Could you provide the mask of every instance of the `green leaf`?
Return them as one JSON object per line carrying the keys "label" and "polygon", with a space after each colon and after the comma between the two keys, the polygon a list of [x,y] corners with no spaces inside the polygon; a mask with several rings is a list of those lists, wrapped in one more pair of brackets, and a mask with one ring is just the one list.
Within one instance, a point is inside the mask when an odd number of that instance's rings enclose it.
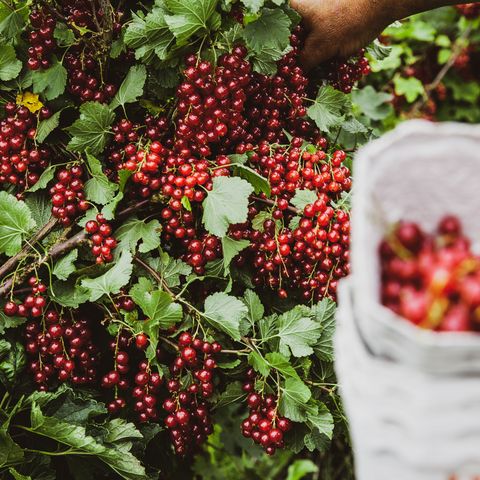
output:
{"label": "green leaf", "polygon": [[67,80],[67,72],[64,66],[54,57],[54,60],[49,68],[45,70],[40,69],[33,72],[32,77],[34,93],[41,94],[48,100],[52,100],[64,93]]}
{"label": "green leaf", "polygon": [[317,342],[314,347],[315,354],[320,360],[332,362],[334,360],[333,337],[335,330],[335,319],[336,303],[329,299],[324,299],[311,309],[314,314],[316,319],[321,324],[321,334]]}
{"label": "green leaf", "polygon": [[264,377],[268,376],[270,372],[270,367],[268,363],[261,355],[261,354],[256,351],[252,351],[248,357],[248,361],[255,371],[259,373]]}
{"label": "green leaf", "polygon": [[74,263],[78,257],[78,250],[74,249],[66,255],[55,262],[52,274],[60,280],[67,280],[70,275],[76,270]]}
{"label": "green leaf", "polygon": [[13,468],[9,468],[9,473],[13,476],[14,480],[32,480],[31,476],[26,476],[19,473]]}
{"label": "green leaf", "polygon": [[53,114],[50,118],[40,121],[37,128],[35,140],[39,143],[43,143],[44,141],[50,134],[53,131],[59,126],[61,111],[57,111],[57,112]]}
{"label": "green leaf", "polygon": [[351,107],[351,102],[349,96],[337,90],[331,86],[327,85],[319,89],[318,93],[313,105],[308,108],[307,113],[310,118],[314,120],[319,129],[323,132],[329,133],[334,128],[340,127],[344,119],[344,112]]}
{"label": "green leaf", "polygon": [[248,318],[251,324],[253,325],[263,318],[265,311],[264,307],[257,293],[249,289],[245,291],[244,298],[244,302],[247,306],[248,310]]}
{"label": "green leaf", "polygon": [[203,223],[208,232],[220,237],[224,237],[230,225],[245,222],[248,216],[248,199],[253,191],[253,187],[246,181],[237,177],[217,177],[213,179],[213,188],[208,194],[203,203]]}
{"label": "green leaf", "polygon": [[307,403],[311,397],[311,393],[309,389],[300,379],[294,378],[287,378],[283,387],[279,405],[279,409],[281,414],[293,421],[297,422],[301,422],[305,421],[307,417],[305,412]]}
{"label": "green leaf", "polygon": [[418,79],[414,77],[409,77],[407,78],[403,77],[399,74],[396,74],[393,80],[395,89],[395,93],[400,96],[404,96],[409,103],[413,103],[417,98],[424,95],[425,89],[423,83]]}
{"label": "green leaf", "polygon": [[243,32],[243,36],[248,47],[255,52],[260,52],[264,49],[268,48],[283,51],[289,46],[290,30],[291,22],[289,17],[280,9],[273,9],[265,8],[261,11],[261,15],[257,20],[250,23],[246,26]]}
{"label": "green leaf", "polygon": [[159,326],[160,329],[167,329],[174,325],[181,320],[183,315],[182,308],[179,304],[173,302],[171,296],[166,292],[154,288],[152,282],[145,277],[141,277],[136,285],[131,288],[130,295],[136,304],[139,305],[145,315],[149,318],[151,322]]}
{"label": "green leaf", "polygon": [[29,209],[34,220],[37,225],[43,225],[48,222],[51,217],[51,202],[49,197],[43,193],[34,193],[36,194],[31,194],[26,197],[25,202]]}
{"label": "green leaf", "polygon": [[251,61],[253,65],[253,70],[263,75],[269,76],[274,75],[277,71],[278,67],[276,62],[279,60],[287,53],[290,48],[288,47],[284,50],[274,47],[268,47],[264,46],[259,50],[254,51],[251,56]]}
{"label": "green leaf", "polygon": [[123,440],[130,439],[142,439],[143,436],[133,423],[127,422],[126,420],[119,418],[115,418],[107,423],[104,427],[107,431],[107,433],[104,437],[104,441],[107,443],[115,443]]}
{"label": "green leaf", "polygon": [[40,409],[37,405],[33,405],[31,413],[31,427],[29,430],[39,435],[49,438],[69,447],[77,453],[96,457],[107,465],[122,478],[128,480],[144,480],[146,476],[145,470],[137,458],[128,451],[124,449],[111,448],[98,442],[92,437],[87,434],[85,428],[62,421],[52,417],[44,416]]}
{"label": "green leaf", "polygon": [[390,70],[395,70],[399,68],[402,64],[402,58],[405,52],[404,46],[400,45],[394,45],[390,47],[390,52],[388,56],[382,60],[371,60],[371,67],[373,72],[378,72]]}
{"label": "green leaf", "polygon": [[262,8],[265,2],[265,0],[241,0],[241,1],[248,11],[255,14]]}
{"label": "green leaf", "polygon": [[132,260],[132,256],[129,251],[124,250],[119,259],[106,273],[95,278],[82,279],[81,285],[85,288],[89,289],[90,293],[89,301],[94,302],[104,295],[116,294],[119,293],[121,288],[129,282],[133,269]]}
{"label": "green leaf", "polygon": [[80,116],[68,130],[73,137],[69,143],[67,148],[72,151],[85,152],[88,150],[93,155],[101,154],[104,149],[111,134],[110,127],[115,118],[115,116],[109,106],[96,102],[86,102],[80,106]]}
{"label": "green leaf", "polygon": [[241,382],[233,382],[228,384],[224,392],[219,396],[214,408],[216,409],[228,406],[229,405],[242,402],[246,397],[247,394],[242,390],[242,386]]}
{"label": "green leaf", "polygon": [[67,47],[73,45],[75,42],[75,34],[66,24],[57,22],[54,32],[54,37],[60,47]]}
{"label": "green leaf", "polygon": [[265,358],[271,368],[276,370],[285,378],[295,378],[300,379],[296,371],[292,366],[287,358],[281,354],[277,352],[272,352],[267,354],[266,354]]}
{"label": "green leaf", "polygon": [[297,189],[294,196],[290,202],[294,207],[303,212],[304,208],[309,204],[313,204],[318,198],[316,191],[312,190],[301,190]]}
{"label": "green leaf", "polygon": [[21,447],[16,443],[12,439],[6,428],[0,428],[0,467],[6,467],[10,465],[22,464],[24,457],[24,453]]}
{"label": "green leaf", "polygon": [[32,193],[46,188],[49,182],[53,180],[57,166],[58,165],[51,165],[45,169],[41,175],[38,181],[31,187],[26,191],[31,192],[33,192]]}
{"label": "green leaf", "polygon": [[367,52],[374,60],[380,61],[385,59],[391,54],[392,47],[382,44],[377,38],[374,42],[367,47]]}
{"label": "green leaf", "polygon": [[55,399],[47,403],[46,407],[44,409],[45,412],[59,420],[63,420],[76,425],[84,425],[96,417],[107,414],[107,410],[104,404],[96,400],[85,395],[75,393],[71,390],[67,390],[66,395],[62,395],[60,399],[61,403]]}
{"label": "green leaf", "polygon": [[155,219],[148,222],[144,220],[140,220],[136,217],[132,216],[125,221],[115,232],[115,237],[120,242],[122,248],[126,248],[133,253],[136,250],[138,242],[141,242],[138,248],[141,253],[146,253],[152,251],[160,246],[160,239],[161,225],[159,221]]}
{"label": "green leaf", "polygon": [[234,174],[239,177],[244,179],[252,185],[254,189],[255,193],[264,193],[268,196],[270,196],[271,192],[269,181],[264,177],[259,174],[254,170],[247,166],[240,164],[231,164],[234,170]]}
{"label": "green leaf", "polygon": [[89,153],[87,152],[86,156],[90,173],[92,176],[85,184],[85,191],[87,199],[98,204],[104,205],[112,201],[119,186],[109,181],[102,168],[102,164],[99,160]]}
{"label": "green leaf", "polygon": [[11,342],[7,355],[0,363],[0,378],[3,383],[7,385],[13,385],[24,368],[26,364],[26,358],[24,348],[22,344],[18,342]]}
{"label": "green leaf", "polygon": [[7,81],[14,79],[18,76],[22,68],[22,62],[16,58],[15,50],[13,46],[3,44],[5,45],[0,45],[0,80]]}
{"label": "green leaf", "polygon": [[313,354],[313,347],[317,342],[321,335],[321,327],[319,322],[313,320],[308,313],[308,307],[298,306],[293,309],[279,316],[277,321],[278,329],[278,336],[280,340],[279,349],[282,354],[289,356],[289,349],[294,357],[303,357]]}
{"label": "green leaf", "polygon": [[191,274],[193,268],[181,260],[172,258],[165,251],[160,251],[160,256],[157,258],[148,258],[147,263],[161,275],[163,279],[170,288],[178,286],[181,282],[180,277],[186,277]]}
{"label": "green leaf", "polygon": [[324,403],[316,401],[311,401],[311,405],[308,406],[307,413],[307,423],[312,429],[316,429],[320,433],[326,436],[330,441],[333,437],[334,425],[334,420],[332,415],[328,408]]}
{"label": "green leaf", "polygon": [[36,224],[28,207],[23,201],[19,201],[12,195],[2,191],[0,194],[0,253],[4,253],[8,256],[13,256],[21,250],[22,242],[29,233],[35,228]]}
{"label": "green leaf", "polygon": [[16,41],[17,37],[21,32],[25,24],[25,17],[23,16],[17,11],[12,11],[1,20],[0,25],[0,36],[4,38],[7,42]]}
{"label": "green leaf", "polygon": [[132,171],[124,169],[118,170],[118,191],[114,198],[102,208],[102,213],[107,220],[112,220],[115,216],[115,212],[118,205],[124,197],[124,192],[126,184],[129,178],[133,175]]}
{"label": "green leaf", "polygon": [[145,66],[141,65],[133,65],[130,69],[110,105],[111,109],[114,110],[120,105],[124,108],[126,104],[136,102],[143,93],[143,89],[147,78],[147,72]]}
{"label": "green leaf", "polygon": [[132,13],[132,19],[127,28],[125,34],[125,43],[131,48],[135,49],[135,55],[137,60],[142,60],[146,63],[152,62],[157,57],[161,60],[166,60],[168,49],[174,40],[174,36],[170,31],[165,19],[165,10],[161,7],[154,7],[150,13],[144,18]]}
{"label": "green leaf", "polygon": [[210,26],[218,23],[220,17],[216,10],[217,0],[164,0],[165,5],[173,15],[165,15],[165,20],[168,25],[170,30],[176,38],[178,46],[186,43],[191,36],[201,30],[206,31],[210,30]]}
{"label": "green leaf", "polygon": [[252,227],[256,230],[263,232],[264,230],[264,222],[267,220],[271,220],[272,216],[270,212],[266,211],[261,211],[253,218],[252,223]]}
{"label": "green leaf", "polygon": [[229,237],[224,237],[221,239],[222,243],[223,256],[224,266],[224,274],[225,276],[229,274],[231,261],[242,251],[250,245],[250,242],[247,240],[234,240]]}
{"label": "green leaf", "polygon": [[205,302],[205,318],[215,329],[223,331],[235,340],[240,341],[240,323],[246,316],[248,312],[247,308],[244,303],[234,297],[221,292],[208,296]]}
{"label": "green leaf", "polygon": [[314,464],[311,460],[305,459],[296,459],[294,463],[289,466],[286,480],[299,480],[303,479],[307,475],[313,473],[318,473],[318,466]]}
{"label": "green leaf", "polygon": [[[13,317],[5,315],[3,311],[3,306],[0,312],[0,334],[3,335],[6,329],[13,328],[23,325],[26,321],[26,317],[19,317],[15,316]],[[0,353],[0,358],[2,354]],[[0,347],[0,351],[1,353],[1,349]]]}
{"label": "green leaf", "polygon": [[352,94],[353,102],[360,107],[361,110],[365,115],[373,120],[384,120],[393,110],[391,103],[393,95],[382,92],[378,92],[370,85],[360,90],[355,90]]}
{"label": "green leaf", "polygon": [[72,281],[57,281],[52,285],[51,294],[55,301],[62,306],[66,307],[77,308],[88,300],[91,294],[90,290]]}

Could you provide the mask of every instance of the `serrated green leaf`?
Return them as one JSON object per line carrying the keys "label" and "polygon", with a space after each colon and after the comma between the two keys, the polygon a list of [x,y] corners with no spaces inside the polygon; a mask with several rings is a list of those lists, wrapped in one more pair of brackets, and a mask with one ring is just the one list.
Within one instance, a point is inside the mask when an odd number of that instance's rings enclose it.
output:
{"label": "serrated green leaf", "polygon": [[15,11],[9,11],[8,15],[3,18],[0,23],[0,36],[8,42],[15,41],[17,37],[21,32],[25,24],[25,17],[20,14],[16,9]]}
{"label": "serrated green leaf", "polygon": [[28,206],[22,201],[17,200],[14,196],[4,191],[0,193],[0,253],[4,253],[8,256],[13,256],[21,250],[22,242],[36,225]]}
{"label": "serrated green leaf", "polygon": [[236,341],[240,340],[240,323],[246,316],[248,312],[247,308],[244,303],[234,297],[221,292],[208,296],[205,302],[205,310],[204,314],[207,321],[215,328],[224,332]]}
{"label": "serrated green leaf", "polygon": [[242,223],[246,221],[248,214],[248,199],[253,191],[253,187],[249,183],[242,179],[235,177],[217,177],[213,179],[213,189],[208,194],[203,203],[203,222],[208,232],[220,237],[224,237],[228,229],[231,224]]}
{"label": "serrated green leaf", "polygon": [[321,327],[319,322],[312,319],[307,307],[298,306],[293,309],[279,316],[277,321],[278,331],[277,335],[280,340],[279,348],[281,353],[288,356],[290,351],[294,357],[303,357],[313,354],[313,347],[317,342],[321,335]]}
{"label": "serrated green leaf", "polygon": [[268,376],[270,372],[270,367],[268,363],[261,355],[261,354],[256,351],[251,351],[248,357],[248,363],[252,366],[254,370],[264,377]]}
{"label": "serrated green leaf", "polygon": [[58,281],[52,284],[51,292],[52,298],[61,306],[73,308],[77,308],[88,300],[91,294],[90,290],[72,281]]}
{"label": "serrated green leaf", "polygon": [[117,207],[124,197],[124,191],[129,178],[133,175],[132,171],[124,169],[118,170],[118,191],[114,198],[102,208],[102,213],[107,220],[112,220],[115,216],[115,212]]}
{"label": "serrated green leaf", "polygon": [[74,262],[78,259],[78,250],[74,249],[66,255],[55,262],[52,274],[60,280],[67,280],[68,278],[76,269]]}
{"label": "serrated green leaf", "polygon": [[304,208],[309,204],[313,204],[318,198],[316,191],[312,190],[303,190],[297,189],[294,196],[290,202],[294,207],[303,212]]}
{"label": "serrated green leaf", "polygon": [[396,74],[393,80],[395,89],[395,93],[400,96],[404,96],[409,103],[413,103],[416,99],[423,95],[425,92],[424,84],[418,79],[414,77],[409,77],[407,78],[403,77],[399,74]]}
{"label": "serrated green leaf", "polygon": [[51,202],[49,197],[44,193],[37,193],[31,194],[26,197],[25,202],[27,205],[36,224],[37,225],[42,225],[46,224],[51,217]]}
{"label": "serrated green leaf", "polygon": [[264,230],[264,222],[267,220],[271,220],[272,216],[270,212],[266,211],[261,211],[253,218],[252,223],[252,227],[256,230],[263,232]]}
{"label": "serrated green leaf", "polygon": [[180,285],[180,277],[186,277],[191,274],[193,268],[181,260],[172,258],[165,251],[160,251],[159,257],[155,258],[150,258],[146,261],[152,268],[158,272],[169,287],[175,287]]}
{"label": "serrated green leaf", "polygon": [[235,175],[240,177],[244,179],[253,186],[255,193],[264,193],[268,196],[270,196],[271,192],[269,181],[264,177],[257,173],[256,171],[245,165],[239,164],[232,164],[234,171]]}
{"label": "serrated green leaf", "polygon": [[60,96],[65,90],[67,79],[67,72],[64,66],[55,58],[49,68],[45,70],[37,70],[33,72],[32,77],[34,93],[41,94],[48,100],[52,100]]}
{"label": "serrated green leaf", "polygon": [[124,109],[125,104],[136,102],[143,93],[143,89],[147,78],[147,72],[145,66],[141,65],[136,65],[131,67],[110,105],[111,109],[114,110],[121,105]]}
{"label": "serrated green leaf", "polygon": [[16,443],[12,439],[6,428],[0,428],[0,467],[2,468],[17,464],[22,463],[24,456],[24,452],[22,448]]}
{"label": "serrated green leaf", "polygon": [[373,120],[384,120],[393,110],[391,103],[390,103],[394,96],[383,92],[378,92],[370,85],[360,90],[355,90],[352,94],[352,98],[354,103],[359,106],[361,110],[365,115]]}
{"label": "serrated green leaf", "polygon": [[54,397],[48,402],[44,408],[45,413],[59,420],[66,421],[71,424],[83,426],[96,417],[107,414],[107,410],[104,404],[88,396],[82,394],[78,394],[72,390],[67,390],[61,398],[61,404]]}
{"label": "serrated green leaf", "polygon": [[11,386],[14,384],[20,374],[24,370],[26,363],[26,357],[24,348],[22,344],[18,342],[10,342],[10,346],[7,353],[6,357],[2,358],[0,365],[0,378],[4,385]]}
{"label": "serrated green leaf", "polygon": [[290,363],[290,362],[286,357],[281,354],[277,352],[272,352],[265,355],[265,358],[271,368],[276,370],[285,378],[299,378],[299,377],[296,371]]}
{"label": "serrated green leaf", "polygon": [[57,166],[58,165],[51,165],[45,169],[36,183],[26,191],[31,192],[33,192],[32,193],[46,188],[49,182],[53,180]]}
{"label": "serrated green leaf", "polygon": [[110,127],[116,117],[109,106],[96,102],[85,102],[80,108],[80,116],[68,130],[72,137],[67,147],[70,151],[86,152],[87,150],[93,155],[101,154],[104,149],[111,134]]}
{"label": "serrated green leaf", "polygon": [[133,253],[137,249],[137,244],[141,241],[138,250],[142,253],[146,253],[152,251],[160,246],[160,239],[161,225],[159,221],[155,219],[148,222],[141,220],[134,216],[132,216],[125,221],[115,232],[115,237],[121,243],[121,247],[129,249]]}
{"label": "serrated green leaf", "polygon": [[386,59],[390,54],[392,49],[390,46],[382,44],[377,38],[375,41],[370,44],[367,48],[367,52],[374,60],[380,61]]}
{"label": "serrated green leaf", "polygon": [[236,403],[240,403],[245,399],[247,394],[242,390],[242,384],[239,382],[233,382],[228,384],[224,392],[221,393],[215,405],[215,409],[221,408]]}
{"label": "serrated green leaf", "polygon": [[224,274],[225,276],[229,274],[231,261],[242,251],[247,248],[251,243],[247,240],[234,240],[229,237],[225,237],[221,238],[223,255],[224,265]]}
{"label": "serrated green leaf", "polygon": [[98,204],[104,205],[112,201],[119,186],[109,181],[102,168],[102,164],[99,160],[89,153],[87,152],[86,156],[90,173],[92,176],[85,184],[85,193],[88,200]]}
{"label": "serrated green leaf", "polygon": [[67,25],[63,23],[57,22],[54,32],[54,37],[57,42],[58,46],[63,47],[67,47],[73,45],[75,42],[75,34]]}
{"label": "serrated green leaf", "polygon": [[337,90],[331,86],[327,85],[319,89],[318,93],[313,105],[308,108],[307,113],[310,118],[315,121],[318,128],[323,132],[329,133],[334,128],[340,127],[344,119],[344,112],[351,108],[351,102],[349,96]]}
{"label": "serrated green leaf", "polygon": [[317,401],[311,401],[307,409],[307,423],[312,429],[316,429],[321,434],[326,436],[330,441],[333,437],[334,425],[334,420],[332,415],[328,408],[324,403]]}
{"label": "serrated green leaf", "polygon": [[246,8],[250,13],[257,13],[259,12],[260,8],[262,8],[265,2],[265,0],[242,0],[241,2]]}
{"label": "serrated green leaf", "polygon": [[173,15],[165,15],[165,20],[168,25],[170,30],[176,38],[178,45],[183,45],[194,34],[201,30],[208,31],[212,25],[218,27],[219,15],[216,11],[217,0],[163,0],[166,6]]}
{"label": "serrated green leaf", "polygon": [[246,289],[244,296],[244,302],[247,306],[248,310],[248,319],[252,325],[256,323],[264,317],[265,311],[264,307],[257,293],[252,290]]}
{"label": "serrated green leaf", "polygon": [[152,323],[157,325],[161,329],[167,329],[174,325],[182,319],[183,312],[181,307],[178,303],[173,303],[171,296],[166,292],[156,289],[150,280],[142,276],[136,285],[131,288],[130,295],[135,302],[142,310],[145,315],[149,318]]}
{"label": "serrated green leaf", "polygon": [[306,420],[307,416],[305,411],[307,402],[311,399],[311,391],[300,379],[291,377],[286,379],[284,385],[281,389],[282,391],[279,403],[279,409],[281,414],[293,421],[298,422],[302,422]]}
{"label": "serrated green leaf", "polygon": [[289,43],[291,22],[289,17],[280,9],[275,9],[263,8],[260,17],[246,26],[243,32],[243,36],[248,47],[255,52],[260,52],[265,49],[274,49],[278,51],[283,51],[288,47]]}
{"label": "serrated green leaf", "polygon": [[142,439],[143,436],[133,423],[132,423],[120,418],[116,418],[106,423],[104,427],[107,431],[106,435],[104,437],[104,441],[107,443],[115,443],[123,440],[130,439]]}
{"label": "serrated green leaf", "polygon": [[7,81],[11,80],[17,77],[22,69],[22,62],[16,58],[15,50],[13,46],[9,45],[0,45],[0,80]]}
{"label": "serrated green leaf", "polygon": [[335,330],[335,319],[336,303],[329,299],[324,299],[312,308],[312,312],[315,316],[316,320],[321,324],[321,334],[314,347],[315,354],[320,360],[332,362],[334,358],[333,337]]}
{"label": "serrated green leaf", "polygon": [[[3,335],[6,329],[19,327],[25,323],[27,319],[25,317],[21,317],[13,316],[13,317],[5,315],[3,311],[3,307],[1,307],[0,312],[0,334]],[[0,358],[1,356],[1,347],[0,349]]]}
{"label": "serrated green leaf", "polygon": [[311,460],[305,459],[297,459],[289,466],[287,474],[287,480],[299,480],[303,479],[307,475],[313,473],[318,473],[318,466],[314,464]]}
{"label": "serrated green leaf", "polygon": [[37,434],[51,439],[68,446],[81,455],[95,456],[107,465],[120,476],[127,480],[144,480],[146,475],[144,468],[136,457],[126,450],[120,450],[103,445],[87,434],[84,427],[70,424],[52,417],[44,416],[38,405],[33,405],[31,413],[31,426],[29,430]]}
{"label": "serrated green leaf", "polygon": [[124,250],[116,263],[105,273],[95,278],[87,278],[82,280],[81,285],[91,292],[89,298],[92,303],[105,295],[115,294],[119,293],[121,288],[129,282],[133,269],[132,260],[132,256],[129,251]]}
{"label": "serrated green leaf", "polygon": [[50,118],[40,121],[37,128],[35,140],[39,143],[43,143],[46,138],[59,126],[61,111],[57,111],[57,112],[53,114]]}

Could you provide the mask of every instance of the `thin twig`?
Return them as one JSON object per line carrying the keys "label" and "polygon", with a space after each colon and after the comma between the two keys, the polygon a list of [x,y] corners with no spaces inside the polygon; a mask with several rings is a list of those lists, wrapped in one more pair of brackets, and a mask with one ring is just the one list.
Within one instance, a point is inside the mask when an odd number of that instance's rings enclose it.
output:
{"label": "thin twig", "polygon": [[[251,198],[255,201],[274,207],[276,206],[276,202],[272,200],[260,198],[261,197],[252,196]],[[302,212],[294,207],[289,205],[287,208],[287,210],[296,215],[302,215]]]}

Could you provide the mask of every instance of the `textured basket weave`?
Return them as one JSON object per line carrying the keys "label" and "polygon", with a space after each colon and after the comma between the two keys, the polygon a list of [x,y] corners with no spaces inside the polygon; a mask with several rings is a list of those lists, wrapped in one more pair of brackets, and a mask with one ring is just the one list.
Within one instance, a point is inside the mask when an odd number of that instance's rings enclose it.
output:
{"label": "textured basket weave", "polygon": [[439,334],[418,329],[379,304],[380,281],[378,247],[388,228],[401,219],[415,221],[428,231],[434,230],[441,218],[448,214],[453,214],[464,220],[464,227],[476,251],[480,251],[480,127],[457,124],[436,124],[420,121],[412,121],[402,125],[393,132],[363,148],[356,157],[355,187],[353,197],[352,228],[352,270],[359,324],[369,348],[377,355],[387,357],[415,367],[425,372],[451,373],[480,372],[480,335],[467,333]]}
{"label": "textured basket weave", "polygon": [[341,393],[350,424],[358,480],[449,480],[453,474],[459,480],[474,480],[475,474],[480,475],[480,378],[475,375],[458,375],[427,373],[391,360],[374,356],[365,343],[359,328],[352,287],[356,280],[352,278],[340,283],[335,342],[336,354],[336,370],[341,388]]}

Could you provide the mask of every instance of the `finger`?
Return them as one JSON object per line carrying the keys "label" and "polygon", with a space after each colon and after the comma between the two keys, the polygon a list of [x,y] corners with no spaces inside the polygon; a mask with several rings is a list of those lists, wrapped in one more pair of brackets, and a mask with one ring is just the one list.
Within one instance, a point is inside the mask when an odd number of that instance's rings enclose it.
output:
{"label": "finger", "polygon": [[327,43],[321,40],[317,34],[313,33],[307,37],[304,47],[300,55],[300,62],[306,71],[308,71],[336,55],[337,51],[336,46],[330,43]]}

